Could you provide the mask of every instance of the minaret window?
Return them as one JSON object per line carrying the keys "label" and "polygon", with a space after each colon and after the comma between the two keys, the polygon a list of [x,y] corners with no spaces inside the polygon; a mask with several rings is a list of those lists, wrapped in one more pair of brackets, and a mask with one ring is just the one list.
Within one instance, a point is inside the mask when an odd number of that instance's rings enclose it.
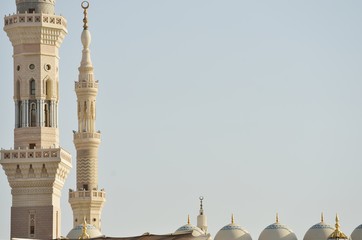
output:
{"label": "minaret window", "polygon": [[28,11],[28,13],[35,13],[35,8],[29,8]]}
{"label": "minaret window", "polygon": [[36,110],[36,104],[34,103],[31,104],[30,113],[30,121],[31,127],[36,127],[36,120],[37,116],[35,115],[37,115]]}
{"label": "minaret window", "polygon": [[47,87],[48,85],[48,84],[47,80],[44,80],[43,85],[44,86],[43,88],[43,92],[47,97],[48,91]]}
{"label": "minaret window", "polygon": [[35,81],[33,78],[30,82],[30,95],[35,95],[35,89],[36,91],[35,85]]}
{"label": "minaret window", "polygon": [[20,101],[20,82],[21,81],[17,80],[16,85],[16,93],[15,94],[17,95],[15,95],[18,101],[19,99]]}
{"label": "minaret window", "polygon": [[29,213],[29,234],[31,238],[35,237],[35,210],[30,210]]}
{"label": "minaret window", "polygon": [[48,104],[45,104],[44,107],[44,116],[45,118],[44,123],[45,127],[49,127],[49,115]]}

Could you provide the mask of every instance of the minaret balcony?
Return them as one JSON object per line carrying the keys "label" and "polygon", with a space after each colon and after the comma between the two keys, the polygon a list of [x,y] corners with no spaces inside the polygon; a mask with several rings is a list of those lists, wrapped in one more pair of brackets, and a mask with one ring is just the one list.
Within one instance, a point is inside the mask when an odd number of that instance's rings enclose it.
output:
{"label": "minaret balcony", "polygon": [[96,139],[101,139],[101,133],[99,132],[90,133],[88,132],[78,132],[74,133],[74,140],[79,139],[89,139],[93,138]]}
{"label": "minaret balcony", "polygon": [[9,27],[22,26],[32,26],[36,25],[41,26],[48,26],[52,27],[57,26],[61,26],[65,28],[67,27],[67,23],[65,19],[61,16],[57,16],[49,14],[37,13],[21,13],[23,14],[18,13],[20,14],[15,14],[8,16],[4,17],[4,22],[5,28]]}
{"label": "minaret balcony", "polygon": [[98,85],[99,85],[98,81],[83,81],[81,82],[75,82],[75,89],[86,88],[94,88],[98,89]]}
{"label": "minaret balcony", "polygon": [[105,191],[101,190],[102,191],[94,190],[88,191],[84,190],[80,191],[74,191],[70,189],[69,192],[69,201],[72,201],[72,199],[78,199],[101,200],[105,200],[106,195]]}
{"label": "minaret balcony", "polygon": [[22,44],[40,44],[51,45],[59,47],[67,33],[66,27],[67,25],[66,19],[61,16],[57,16],[48,14],[38,13],[19,13],[12,15],[4,17],[4,29],[13,45],[16,46]]}
{"label": "minaret balcony", "polygon": [[51,161],[52,159],[57,160],[60,158],[65,160],[70,163],[71,163],[71,158],[70,154],[63,149],[61,148],[48,148],[46,149],[28,149],[6,150],[1,150],[1,163],[7,163],[5,162],[11,163],[15,161],[16,162],[21,162],[21,160],[28,161],[36,162],[38,160],[42,162],[45,160],[43,159],[48,159],[48,161]]}

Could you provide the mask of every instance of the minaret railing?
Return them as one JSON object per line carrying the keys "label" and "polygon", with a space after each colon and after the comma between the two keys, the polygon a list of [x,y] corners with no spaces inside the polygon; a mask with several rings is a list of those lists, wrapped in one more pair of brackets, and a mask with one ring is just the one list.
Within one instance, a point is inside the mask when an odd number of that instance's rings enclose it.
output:
{"label": "minaret railing", "polygon": [[4,22],[5,26],[7,26],[17,24],[31,23],[48,24],[61,25],[65,27],[67,27],[67,21],[61,16],[55,16],[50,14],[38,13],[19,13],[17,14],[9,15],[4,18]]}

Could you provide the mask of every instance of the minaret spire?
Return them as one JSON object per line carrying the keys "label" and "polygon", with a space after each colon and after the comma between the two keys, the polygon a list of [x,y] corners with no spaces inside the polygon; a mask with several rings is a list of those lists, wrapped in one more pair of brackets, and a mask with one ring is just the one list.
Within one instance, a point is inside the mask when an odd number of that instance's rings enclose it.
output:
{"label": "minaret spire", "polygon": [[91,38],[91,34],[88,28],[88,10],[90,5],[87,1],[83,1],[81,5],[83,9],[84,17],[83,22],[84,24],[81,36],[81,40],[83,47],[78,79],[75,83],[75,90],[77,97],[78,130],[74,132],[74,142],[77,152],[77,186],[75,191],[72,190],[69,195],[69,201],[73,209],[74,227],[78,226],[84,214],[91,224],[101,230],[101,213],[105,200],[105,193],[103,189],[99,190],[98,185],[98,148],[101,141],[101,132],[97,131],[95,126],[96,118],[96,99],[98,92],[98,82],[94,77],[94,69],[92,64],[90,50]]}

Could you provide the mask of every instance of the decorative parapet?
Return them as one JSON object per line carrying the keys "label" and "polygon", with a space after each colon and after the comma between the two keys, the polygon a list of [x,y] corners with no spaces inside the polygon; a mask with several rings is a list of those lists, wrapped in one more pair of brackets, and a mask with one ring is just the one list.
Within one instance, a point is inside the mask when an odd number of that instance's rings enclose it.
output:
{"label": "decorative parapet", "polygon": [[69,201],[71,201],[73,199],[78,199],[80,198],[86,200],[105,200],[106,195],[105,191],[98,191],[94,190],[88,191],[74,191],[70,189],[69,192]]}
{"label": "decorative parapet", "polygon": [[14,160],[36,160],[38,159],[43,161],[45,159],[49,159],[50,162],[52,159],[57,160],[60,158],[65,160],[70,163],[71,163],[71,155],[63,149],[61,148],[50,148],[48,149],[29,149],[7,150],[1,150],[1,160],[2,162]]}
{"label": "decorative parapet", "polygon": [[4,17],[4,28],[13,46],[21,44],[42,44],[51,45],[59,47],[68,31],[66,29],[67,24],[66,20],[61,16],[57,16],[48,14],[40,13],[20,13]]}
{"label": "decorative parapet", "polygon": [[29,24],[33,25],[46,26],[62,26],[65,28],[67,27],[67,23],[65,19],[61,16],[57,16],[49,14],[37,13],[18,13],[20,14],[15,14],[8,16],[7,15],[4,19],[4,24],[6,29],[6,27],[15,26],[22,26],[20,25],[28,26]]}
{"label": "decorative parapet", "polygon": [[94,133],[82,132],[77,132],[75,133],[74,134],[74,140],[79,139],[91,139],[89,138],[101,139],[101,133],[99,132]]}
{"label": "decorative parapet", "polygon": [[98,85],[99,85],[98,81],[92,81],[90,82],[75,82],[75,89],[86,88],[97,88],[98,90]]}

